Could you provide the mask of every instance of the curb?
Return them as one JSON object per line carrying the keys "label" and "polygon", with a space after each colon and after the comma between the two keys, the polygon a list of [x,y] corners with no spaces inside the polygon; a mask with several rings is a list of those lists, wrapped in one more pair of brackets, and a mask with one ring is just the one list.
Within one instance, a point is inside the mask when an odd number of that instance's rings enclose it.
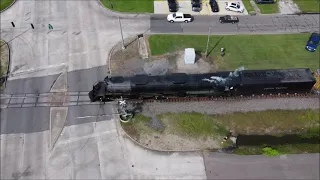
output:
{"label": "curb", "polygon": [[113,53],[115,49],[119,44],[120,43],[122,42],[120,41],[121,42],[117,43],[113,46],[109,52],[108,57],[108,71],[110,75],[112,74],[111,70],[111,66],[112,62],[111,64],[111,58]]}
{"label": "curb", "polygon": [[[121,40],[113,46],[109,52],[108,57],[108,71],[110,75],[112,75],[111,64],[112,64],[111,62],[111,58],[113,53],[117,46],[121,45],[122,44],[122,40]],[[124,43],[125,42],[127,41],[125,40],[132,39],[136,40],[137,36],[137,35],[135,36],[130,36],[124,39]]]}
{"label": "curb", "polygon": [[10,5],[1,11],[0,12],[1,13],[10,8],[16,1],[17,0],[14,0]]}
{"label": "curb", "polygon": [[197,152],[201,152],[205,151],[200,149],[190,150],[164,150],[154,149],[146,146],[142,144],[134,139],[129,135],[128,134],[123,128],[118,118],[117,117],[118,121],[119,125],[120,125],[121,129],[124,133],[126,137],[127,137],[136,144],[142,147],[143,148],[144,148],[151,151],[162,152],[174,153],[175,152],[194,152],[192,153]]}
{"label": "curb", "polygon": [[2,87],[3,90],[6,88],[7,80],[8,77],[10,72],[10,66],[11,62],[10,51],[9,45],[4,40],[0,40],[0,41],[4,42],[5,45],[8,49],[8,63],[7,72],[5,76],[3,77],[5,77],[3,89]]}

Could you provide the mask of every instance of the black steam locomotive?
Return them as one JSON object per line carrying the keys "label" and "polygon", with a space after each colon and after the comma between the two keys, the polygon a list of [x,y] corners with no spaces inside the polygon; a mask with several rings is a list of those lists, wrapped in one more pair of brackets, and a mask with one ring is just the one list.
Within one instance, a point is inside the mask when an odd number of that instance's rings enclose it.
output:
{"label": "black steam locomotive", "polygon": [[245,96],[255,94],[293,93],[303,93],[310,92],[316,82],[316,80],[309,68],[298,68],[296,69],[282,69],[260,70],[248,70],[238,69],[233,72],[228,71],[203,74],[190,74],[178,73],[160,76],[138,75],[130,77],[119,76],[111,77],[106,77],[103,82],[99,82],[93,86],[93,90],[89,92],[90,101],[112,101],[120,98],[127,99],[164,99],[182,97],[205,97],[238,96],[242,95]]}

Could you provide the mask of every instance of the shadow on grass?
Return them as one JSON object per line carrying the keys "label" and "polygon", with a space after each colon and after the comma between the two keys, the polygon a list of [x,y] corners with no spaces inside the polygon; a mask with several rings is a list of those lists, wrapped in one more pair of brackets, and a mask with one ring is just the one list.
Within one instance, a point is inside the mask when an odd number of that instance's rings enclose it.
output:
{"label": "shadow on grass", "polygon": [[224,37],[223,35],[219,40],[212,48],[208,53],[208,57],[214,49],[215,49],[222,40]]}

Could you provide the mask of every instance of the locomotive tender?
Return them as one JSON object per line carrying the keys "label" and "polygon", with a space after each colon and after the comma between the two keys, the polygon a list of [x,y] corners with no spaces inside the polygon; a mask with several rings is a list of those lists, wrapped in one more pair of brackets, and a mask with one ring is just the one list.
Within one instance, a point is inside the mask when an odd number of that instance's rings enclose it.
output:
{"label": "locomotive tender", "polygon": [[306,93],[311,91],[316,81],[315,77],[309,68],[296,68],[294,69],[279,69],[257,70],[248,70],[238,69],[233,72],[229,71],[201,74],[193,74],[177,73],[166,75],[157,76],[143,75],[137,75],[130,77],[122,76],[106,77],[103,82],[98,82],[89,93],[89,97],[92,102],[99,101],[113,101],[120,98],[127,99],[168,99],[180,97],[208,97],[239,96],[241,95],[246,96],[254,94],[294,93]]}

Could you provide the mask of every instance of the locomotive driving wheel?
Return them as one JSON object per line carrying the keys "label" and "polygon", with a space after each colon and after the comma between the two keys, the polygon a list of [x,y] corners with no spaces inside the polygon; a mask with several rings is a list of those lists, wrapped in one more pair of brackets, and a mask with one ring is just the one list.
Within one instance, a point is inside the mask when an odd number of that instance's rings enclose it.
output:
{"label": "locomotive driving wheel", "polygon": [[118,111],[120,119],[121,122],[126,123],[128,122],[133,118],[134,114],[130,111],[127,109],[127,105],[126,100],[123,100],[122,96],[121,98],[118,102]]}
{"label": "locomotive driving wheel", "polygon": [[133,117],[133,113],[128,113],[124,114],[120,114],[120,118],[121,122],[126,123],[130,121]]}

